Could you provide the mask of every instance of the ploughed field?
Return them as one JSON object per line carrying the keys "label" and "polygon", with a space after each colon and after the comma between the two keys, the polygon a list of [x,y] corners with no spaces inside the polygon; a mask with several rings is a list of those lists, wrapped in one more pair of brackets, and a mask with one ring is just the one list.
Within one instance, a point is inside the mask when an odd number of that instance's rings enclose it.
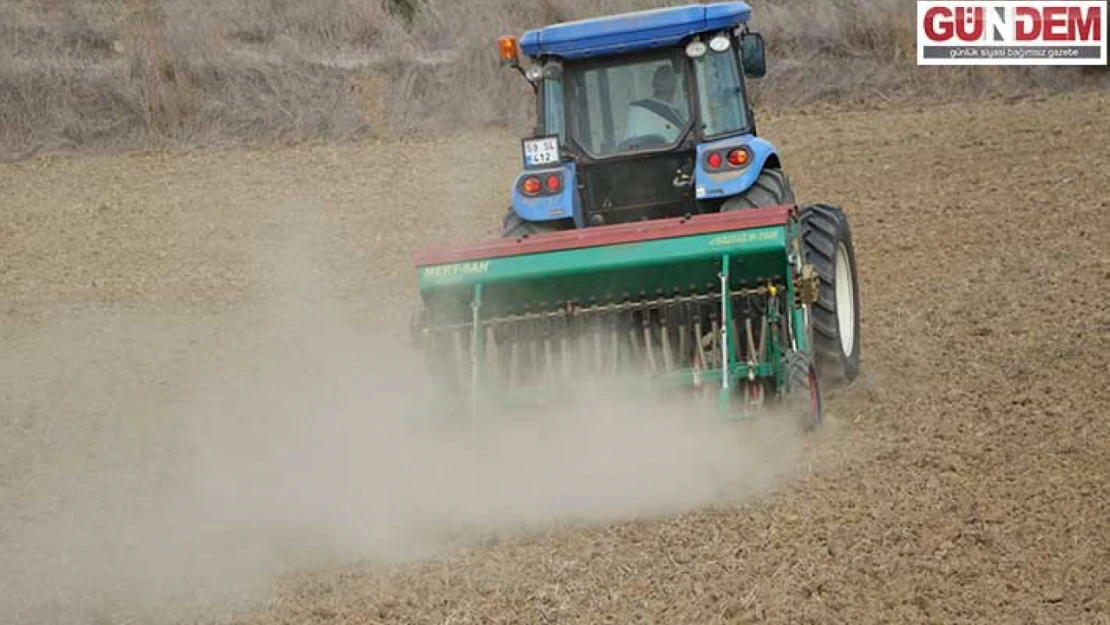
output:
{"label": "ploughed field", "polygon": [[[604,409],[572,416],[577,426],[550,439],[500,431],[501,448],[465,432],[428,442],[404,423],[429,391],[404,340],[416,288],[412,249],[496,234],[520,154],[514,137],[493,133],[441,140],[308,146],[277,150],[46,158],[0,166],[0,542],[0,621],[9,622],[478,623],[779,622],[1110,623],[1110,96],[1096,94],[1033,100],[760,118],[761,132],[779,144],[800,201],[840,203],[854,227],[863,301],[863,375],[852,386],[828,391],[826,429],[804,444],[773,437],[758,447],[737,438],[735,474],[724,480],[664,428],[637,434],[633,418],[599,431]],[[728,438],[700,432],[688,438],[726,459]]]}

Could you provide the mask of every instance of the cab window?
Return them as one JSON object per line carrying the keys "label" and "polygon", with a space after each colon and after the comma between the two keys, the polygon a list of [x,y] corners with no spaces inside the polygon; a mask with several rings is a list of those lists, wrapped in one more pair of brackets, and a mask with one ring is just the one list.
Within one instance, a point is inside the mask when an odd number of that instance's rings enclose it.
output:
{"label": "cab window", "polygon": [[675,146],[691,125],[686,61],[672,53],[658,53],[621,58],[568,67],[565,76],[570,90],[568,104],[572,109],[570,133],[574,140],[595,158],[648,149],[667,149]]}
{"label": "cab window", "polygon": [[710,50],[696,61],[695,66],[703,134],[708,137],[720,136],[745,131],[748,127],[748,123],[736,52],[731,48],[720,52]]}

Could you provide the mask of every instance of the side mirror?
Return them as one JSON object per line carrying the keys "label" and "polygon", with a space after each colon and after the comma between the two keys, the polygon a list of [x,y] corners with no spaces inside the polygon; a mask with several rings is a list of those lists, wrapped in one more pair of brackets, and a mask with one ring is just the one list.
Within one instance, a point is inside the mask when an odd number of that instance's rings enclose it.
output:
{"label": "side mirror", "polygon": [[758,33],[749,32],[742,35],[741,40],[741,48],[742,62],[745,75],[752,78],[760,78],[766,75],[765,47],[762,36]]}

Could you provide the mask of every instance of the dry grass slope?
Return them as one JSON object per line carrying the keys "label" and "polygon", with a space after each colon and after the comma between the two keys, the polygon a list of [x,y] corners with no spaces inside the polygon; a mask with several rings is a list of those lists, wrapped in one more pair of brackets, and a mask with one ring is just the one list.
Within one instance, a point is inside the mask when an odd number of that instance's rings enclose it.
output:
{"label": "dry grass slope", "polygon": [[[493,42],[498,35],[553,22],[678,3],[684,0],[545,0],[523,3],[506,0],[197,0],[75,0],[71,2],[11,0],[0,6],[0,155],[11,158],[40,151],[87,149],[104,150],[298,141],[405,132],[442,132],[488,125],[525,129],[529,112],[528,91],[516,76],[497,67]],[[922,69],[914,63],[913,4],[898,0],[786,0],[776,3],[753,0],[756,28],[768,37],[772,58],[771,72],[754,93],[761,107],[784,109],[826,102],[853,105],[907,98],[941,100],[1049,92],[1110,85],[1110,74],[1054,68]]]}

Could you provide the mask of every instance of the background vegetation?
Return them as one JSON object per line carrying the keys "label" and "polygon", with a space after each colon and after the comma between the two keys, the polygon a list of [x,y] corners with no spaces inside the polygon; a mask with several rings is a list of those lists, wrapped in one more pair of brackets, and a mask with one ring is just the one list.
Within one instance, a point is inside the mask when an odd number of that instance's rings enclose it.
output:
{"label": "background vegetation", "polygon": [[[529,115],[528,89],[517,76],[497,66],[495,37],[557,21],[686,2],[659,0],[3,0],[0,4],[0,155],[17,158],[43,150],[109,150],[263,143],[403,133],[444,133],[497,124],[523,130]],[[1110,87],[1107,72],[1052,68],[920,68],[915,65],[913,1],[901,0],[753,0],[754,26],[769,43],[770,71],[753,94],[764,111],[828,104],[856,106],[911,99],[923,102],[993,96],[1026,97],[1066,90]]]}

